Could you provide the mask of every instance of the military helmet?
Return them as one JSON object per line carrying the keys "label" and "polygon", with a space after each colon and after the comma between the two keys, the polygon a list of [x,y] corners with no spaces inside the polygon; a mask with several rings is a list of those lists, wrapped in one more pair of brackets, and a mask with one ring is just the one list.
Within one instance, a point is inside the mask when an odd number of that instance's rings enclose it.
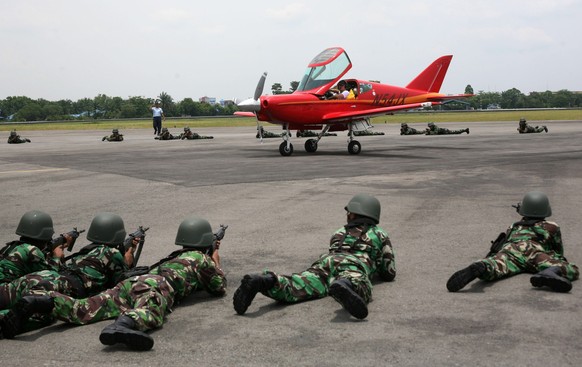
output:
{"label": "military helmet", "polygon": [[521,123],[525,123],[526,121],[526,119],[524,118],[520,118],[519,122]]}
{"label": "military helmet", "polygon": [[162,127],[162,132],[167,132],[168,130],[168,128],[164,127],[163,129]]}
{"label": "military helmet", "polygon": [[348,203],[345,208],[346,211],[365,217],[373,219],[377,225],[379,222],[381,210],[381,205],[379,201],[374,197],[370,195],[364,194],[357,194]]}
{"label": "military helmet", "polygon": [[119,133],[118,129],[114,129],[113,128],[112,133],[117,134]]}
{"label": "military helmet", "polygon": [[401,127],[407,127],[408,126],[407,123],[401,123]]}
{"label": "military helmet", "polygon": [[184,130],[185,132],[190,130],[190,128],[188,127],[184,127]]}
{"label": "military helmet", "polygon": [[92,221],[87,233],[87,240],[99,244],[119,245],[123,243],[126,236],[126,232],[122,218],[116,214],[105,212],[96,215]]}
{"label": "military helmet", "polygon": [[178,229],[175,241],[175,244],[183,247],[202,248],[207,248],[213,245],[214,237],[210,223],[204,219],[196,217],[189,217],[182,221]]}
{"label": "military helmet", "polygon": [[436,125],[432,122],[429,122],[428,125],[429,127],[433,127]]}
{"label": "military helmet", "polygon": [[536,218],[543,218],[551,216],[552,212],[548,197],[542,192],[533,191],[529,192],[525,195],[519,208],[519,214],[525,217]]}
{"label": "military helmet", "polygon": [[45,241],[51,240],[54,233],[53,222],[51,217],[46,213],[38,210],[34,210],[26,213],[22,216],[15,233],[18,235],[29,238]]}
{"label": "military helmet", "polygon": [[14,130],[10,132],[10,136],[16,136],[17,135],[15,130]]}

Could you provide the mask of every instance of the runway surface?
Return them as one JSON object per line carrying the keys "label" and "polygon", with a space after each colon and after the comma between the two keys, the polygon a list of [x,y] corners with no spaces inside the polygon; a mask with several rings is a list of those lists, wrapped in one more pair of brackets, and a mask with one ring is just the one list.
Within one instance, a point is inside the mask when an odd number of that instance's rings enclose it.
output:
{"label": "runway surface", "polygon": [[[307,153],[303,148],[304,138],[292,138],[295,150],[291,157],[279,156],[280,139],[267,139],[260,145],[252,127],[192,129],[202,135],[214,135],[213,140],[155,141],[151,130],[122,130],[125,142],[101,142],[110,131],[41,131],[21,132],[33,143],[17,145],[0,144],[0,182],[3,208],[0,212],[0,234],[5,242],[16,239],[15,230],[22,213],[36,208],[50,213],[60,234],[75,226],[86,230],[96,213],[109,210],[123,216],[128,233],[141,225],[150,226],[140,264],[151,264],[177,248],[173,243],[180,221],[191,213],[207,218],[216,230],[221,223],[230,225],[220,251],[229,283],[226,297],[215,299],[201,292],[187,299],[169,315],[164,327],[151,333],[155,341],[153,351],[142,353],[131,352],[122,347],[104,347],[97,337],[110,320],[78,328],[59,323],[0,343],[5,365],[37,366],[42,365],[125,365],[307,366],[368,365],[429,366],[471,365],[476,366],[578,366],[582,360],[581,288],[577,281],[571,293],[559,294],[533,288],[526,273],[494,283],[474,282],[458,293],[449,293],[444,286],[451,274],[487,254],[491,240],[520,218],[511,205],[519,202],[527,191],[542,190],[549,196],[554,214],[551,218],[561,226],[567,259],[582,265],[582,231],[580,227],[582,200],[582,121],[548,121],[549,133],[518,135],[516,122],[443,123],[438,126],[454,129],[470,127],[470,135],[432,136],[399,136],[399,125],[376,125],[387,135],[359,137],[363,151],[357,156],[348,154],[346,133],[323,138],[316,153]],[[331,297],[284,307],[259,294],[244,317],[235,314],[231,298],[243,275],[268,269],[285,274],[302,271],[326,251],[331,234],[346,223],[344,207],[354,194],[362,192],[376,195],[382,203],[381,227],[388,231],[396,252],[397,279],[392,283],[375,282],[367,320],[358,321],[350,317]],[[88,243],[82,236],[75,248]],[[265,128],[279,133],[273,125]]]}

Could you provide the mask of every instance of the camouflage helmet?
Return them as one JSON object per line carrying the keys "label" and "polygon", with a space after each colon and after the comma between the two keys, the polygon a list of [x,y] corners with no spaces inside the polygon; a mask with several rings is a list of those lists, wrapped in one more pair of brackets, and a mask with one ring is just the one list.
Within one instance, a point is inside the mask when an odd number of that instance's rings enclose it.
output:
{"label": "camouflage helmet", "polygon": [[187,132],[185,131],[190,131],[190,128],[188,127],[184,127],[184,131]]}
{"label": "camouflage helmet", "polygon": [[374,197],[370,195],[364,194],[357,194],[348,203],[345,208],[346,211],[368,218],[373,219],[376,224],[380,223],[379,222],[381,210],[381,205],[379,201]]}
{"label": "camouflage helmet", "polygon": [[168,128],[164,127],[163,129],[162,127],[162,132],[167,132],[168,130]]}
{"label": "camouflage helmet", "polygon": [[401,123],[401,127],[407,127],[408,126],[407,123]]}
{"label": "camouflage helmet", "polygon": [[96,215],[92,221],[87,233],[87,240],[97,244],[119,245],[123,243],[126,236],[126,232],[122,218],[116,214],[105,212]]}
{"label": "camouflage helmet", "polygon": [[116,134],[120,133],[119,132],[117,128],[115,129],[114,130],[113,128],[112,133]]}
{"label": "camouflage helmet", "polygon": [[45,241],[51,240],[54,233],[53,222],[51,217],[46,213],[38,210],[34,210],[26,213],[22,216],[15,233],[18,235],[29,238]]}
{"label": "camouflage helmet", "polygon": [[522,117],[523,118],[520,118],[519,122],[521,123],[525,123],[526,121],[526,119]]}
{"label": "camouflage helmet", "polygon": [[436,125],[432,122],[429,122],[428,125],[428,127],[433,127]]}
{"label": "camouflage helmet", "polygon": [[519,208],[519,214],[525,217],[536,218],[543,218],[551,216],[552,212],[548,197],[542,192],[533,191],[529,192],[525,195]]}
{"label": "camouflage helmet", "polygon": [[10,136],[12,137],[17,135],[15,130],[13,130],[10,132]]}
{"label": "camouflage helmet", "polygon": [[213,245],[214,237],[210,223],[204,219],[196,217],[189,217],[182,221],[178,229],[175,241],[175,244],[179,246],[195,248],[207,248]]}

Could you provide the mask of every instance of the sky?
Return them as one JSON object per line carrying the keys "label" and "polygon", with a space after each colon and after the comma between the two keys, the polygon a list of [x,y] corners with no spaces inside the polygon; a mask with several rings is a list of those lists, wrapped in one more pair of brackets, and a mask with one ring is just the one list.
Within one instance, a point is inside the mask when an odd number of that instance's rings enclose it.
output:
{"label": "sky", "polygon": [[211,1],[171,0],[161,1],[139,0],[0,0],[0,100],[10,96],[25,96],[50,100],[92,98],[100,94],[125,98],[136,96],[155,98],[163,91],[177,101],[205,96],[221,99],[247,98],[252,96],[262,72],[268,72],[264,94],[269,94],[272,83],[280,83],[286,91],[292,82],[300,80],[310,60],[325,48],[339,46],[347,51],[353,65],[347,77],[405,86],[438,56],[450,54],[454,56],[441,90],[445,94],[463,93],[469,83],[476,92],[501,92],[514,87],[527,94],[533,91],[559,90],[582,91],[582,0],[481,0],[331,1]]}

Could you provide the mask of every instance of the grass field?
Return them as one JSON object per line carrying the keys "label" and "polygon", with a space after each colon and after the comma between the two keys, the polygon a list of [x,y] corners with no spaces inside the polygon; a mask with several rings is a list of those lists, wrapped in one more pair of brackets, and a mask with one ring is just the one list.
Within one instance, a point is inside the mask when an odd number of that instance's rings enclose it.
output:
{"label": "grass field", "polygon": [[[518,122],[522,116],[529,121],[566,120],[582,120],[582,109],[557,110],[541,110],[511,111],[497,110],[457,112],[406,112],[372,118],[372,124],[384,123],[397,124],[395,123],[460,122],[503,121]],[[141,120],[105,120],[29,123],[0,123],[0,131],[8,131],[15,129],[19,131],[36,130],[108,130],[113,128],[128,129],[139,129],[152,127],[151,119]],[[192,128],[207,127],[256,126],[256,120],[252,118],[238,117],[220,118],[180,118],[174,119],[169,117],[162,125],[169,128],[181,128],[188,126]]]}

